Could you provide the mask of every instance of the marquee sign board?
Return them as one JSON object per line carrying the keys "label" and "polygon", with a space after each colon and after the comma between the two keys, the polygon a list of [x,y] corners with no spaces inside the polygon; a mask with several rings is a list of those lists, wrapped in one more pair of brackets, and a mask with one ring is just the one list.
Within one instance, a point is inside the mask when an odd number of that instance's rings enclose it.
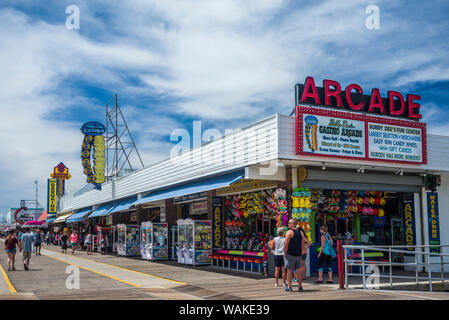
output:
{"label": "marquee sign board", "polygon": [[412,164],[427,164],[426,125],[419,122],[379,117],[356,113],[351,113],[301,106],[296,106],[296,154],[301,155],[343,158],[361,160],[394,162]]}

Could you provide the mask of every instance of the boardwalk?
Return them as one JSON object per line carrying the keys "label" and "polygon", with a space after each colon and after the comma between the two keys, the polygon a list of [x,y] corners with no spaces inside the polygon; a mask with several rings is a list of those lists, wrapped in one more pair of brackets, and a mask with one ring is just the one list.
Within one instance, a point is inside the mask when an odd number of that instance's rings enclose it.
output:
{"label": "boardwalk", "polygon": [[[274,279],[252,274],[239,273],[232,271],[217,270],[210,267],[187,267],[171,261],[159,262],[144,261],[138,257],[119,257],[115,255],[100,255],[96,253],[91,256],[79,251],[73,256],[69,254],[61,254],[58,247],[43,247],[42,256],[32,256],[30,271],[25,272],[20,260],[21,253],[17,254],[17,271],[4,272],[10,284],[9,287],[3,275],[0,284],[0,299],[112,299],[139,299],[232,300],[258,299],[263,300],[299,300],[303,299],[320,300],[362,299],[367,300],[424,299],[449,299],[449,293],[445,292],[434,293],[401,291],[371,290],[338,290],[336,285],[315,285],[312,278],[304,282],[304,292],[286,292],[281,288],[274,288]],[[71,274],[66,273],[68,265],[79,267],[80,289],[68,289],[66,285],[67,277]],[[6,269],[6,256],[2,244],[0,250],[0,264]],[[11,286],[15,292],[12,293]]]}

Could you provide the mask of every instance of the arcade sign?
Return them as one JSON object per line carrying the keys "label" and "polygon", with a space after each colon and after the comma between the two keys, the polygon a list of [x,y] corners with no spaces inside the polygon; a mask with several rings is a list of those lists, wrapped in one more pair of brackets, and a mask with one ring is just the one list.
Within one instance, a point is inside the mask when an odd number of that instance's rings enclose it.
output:
{"label": "arcade sign", "polygon": [[296,106],[296,154],[301,155],[352,159],[357,160],[405,163],[410,164],[427,164],[426,124],[418,122],[372,116],[363,114],[342,112],[326,109],[303,106]]}
{"label": "arcade sign", "polygon": [[405,99],[398,91],[388,91],[386,98],[382,98],[378,88],[372,89],[371,94],[367,96],[360,85],[354,83],[349,85],[343,90],[337,81],[327,80],[323,80],[323,87],[316,87],[315,82],[313,77],[307,77],[304,84],[297,84],[295,87],[295,98],[296,106],[303,104],[310,104],[329,107],[345,109],[348,111],[377,114],[395,117],[406,118],[417,121],[423,117],[419,112],[420,106],[418,102],[421,99],[419,95],[407,94]]}

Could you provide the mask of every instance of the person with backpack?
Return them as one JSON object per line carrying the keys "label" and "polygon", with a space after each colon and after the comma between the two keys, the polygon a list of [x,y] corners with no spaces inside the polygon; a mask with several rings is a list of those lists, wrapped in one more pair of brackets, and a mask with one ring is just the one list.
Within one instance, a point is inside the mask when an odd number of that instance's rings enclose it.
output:
{"label": "person with backpack", "polygon": [[318,255],[318,279],[314,283],[323,283],[323,264],[326,264],[328,271],[328,279],[327,283],[333,283],[332,276],[331,259],[336,256],[336,252],[333,248],[333,242],[328,230],[327,226],[323,225],[320,227],[321,239],[321,246],[320,251]]}
{"label": "person with backpack", "polygon": [[41,233],[39,229],[37,229],[34,235],[34,241],[35,255],[41,255],[41,253],[42,237]]}
{"label": "person with backpack", "polygon": [[302,284],[302,272],[300,272],[301,265],[301,261],[303,246],[303,241],[306,237],[303,231],[296,228],[297,224],[297,219],[290,219],[288,223],[289,230],[287,231],[284,243],[284,263],[287,270],[287,280],[288,284],[285,289],[285,291],[292,291],[293,268],[295,269],[297,274],[298,282],[298,291],[303,291]]}

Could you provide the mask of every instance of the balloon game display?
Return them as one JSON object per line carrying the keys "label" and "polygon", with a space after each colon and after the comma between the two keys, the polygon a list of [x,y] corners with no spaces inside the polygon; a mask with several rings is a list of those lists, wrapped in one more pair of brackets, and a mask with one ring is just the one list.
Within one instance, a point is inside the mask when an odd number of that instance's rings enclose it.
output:
{"label": "balloon game display", "polygon": [[226,232],[225,245],[227,249],[236,249],[252,251],[262,251],[269,235],[261,232],[257,233],[249,233],[249,217],[255,217],[260,220],[274,219],[276,222],[276,227],[286,227],[288,220],[288,212],[286,196],[286,190],[279,188],[275,190],[266,190],[239,195],[227,196],[225,200],[225,228]]}
{"label": "balloon game display", "polygon": [[292,218],[297,220],[299,225],[304,231],[308,239],[312,241],[310,221],[311,220],[312,208],[313,204],[312,199],[312,193],[310,189],[306,188],[295,188],[293,191],[291,198],[292,198],[292,208],[293,206],[292,214]]}
{"label": "balloon game display", "polygon": [[353,190],[349,191],[331,190],[325,190],[320,193],[317,205],[318,211],[318,218],[319,218],[326,214],[331,216],[336,219],[344,219],[352,217],[356,215],[373,216],[383,217],[386,213],[385,208],[387,202],[386,193],[378,191],[357,191]]}

